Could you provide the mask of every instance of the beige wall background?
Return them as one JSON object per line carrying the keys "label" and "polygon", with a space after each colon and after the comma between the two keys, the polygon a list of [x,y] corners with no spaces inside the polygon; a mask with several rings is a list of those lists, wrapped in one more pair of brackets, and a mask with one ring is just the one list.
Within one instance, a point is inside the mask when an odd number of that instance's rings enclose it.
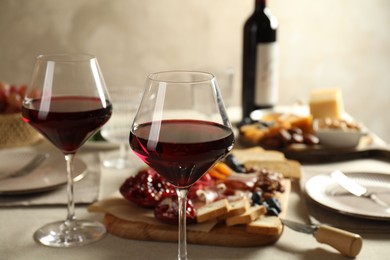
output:
{"label": "beige wall background", "polygon": [[[129,84],[142,86],[146,76],[151,72],[170,69],[202,69],[218,74],[231,67],[235,72],[234,85],[234,104],[240,104],[241,58],[242,28],[245,20],[253,10],[254,0],[73,0],[65,1],[53,0],[0,0],[0,80],[18,84],[28,82],[35,58],[38,54],[52,52],[88,52],[96,55],[108,85]],[[346,110],[390,143],[390,30],[390,0],[269,0],[269,6],[280,22],[279,36],[281,57],[280,66],[280,104],[291,104],[298,100],[307,102],[310,89],[324,87],[340,87],[343,93]]]}

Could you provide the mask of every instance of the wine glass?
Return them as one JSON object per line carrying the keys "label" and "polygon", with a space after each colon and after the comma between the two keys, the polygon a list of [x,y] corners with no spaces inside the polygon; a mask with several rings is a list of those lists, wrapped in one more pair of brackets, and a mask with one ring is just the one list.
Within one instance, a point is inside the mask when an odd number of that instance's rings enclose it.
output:
{"label": "wine glass", "polygon": [[152,73],[147,79],[142,99],[131,128],[129,140],[132,149],[136,155],[157,172],[175,186],[178,195],[179,207],[178,259],[187,259],[186,232],[186,204],[188,189],[211,167],[219,160],[223,158],[233,147],[234,137],[215,77],[211,74],[203,72],[179,71]]}
{"label": "wine glass", "polygon": [[129,134],[129,129],[131,125],[140,101],[141,93],[140,87],[132,86],[113,86],[109,88],[111,100],[113,107],[113,112],[109,121],[101,128],[101,135],[109,142],[119,145],[119,157],[117,153],[113,155],[105,157],[102,163],[106,168],[123,169],[129,168],[134,166],[131,161],[130,153],[130,148],[128,144]]}
{"label": "wine glass", "polygon": [[34,234],[34,239],[44,245],[54,247],[68,247],[84,245],[100,239],[106,232],[104,225],[98,222],[76,219],[73,186],[73,163],[76,152],[111,116],[112,106],[107,93],[104,80],[95,57],[87,54],[53,54],[37,56],[30,84],[23,101],[22,112],[23,120],[27,122],[55,146],[64,153],[67,169],[67,216],[65,221],[60,221],[48,224],[37,230]]}

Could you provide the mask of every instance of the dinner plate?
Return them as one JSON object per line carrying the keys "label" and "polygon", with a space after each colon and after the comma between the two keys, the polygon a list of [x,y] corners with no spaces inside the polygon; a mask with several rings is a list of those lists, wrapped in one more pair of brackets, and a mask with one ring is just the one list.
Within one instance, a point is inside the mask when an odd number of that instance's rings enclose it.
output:
{"label": "dinner plate", "polygon": [[[22,194],[33,193],[51,190],[67,183],[66,164],[63,154],[50,154],[50,156],[38,167],[30,173],[24,176],[4,179],[0,180],[0,194],[8,194],[12,195],[17,194]],[[16,155],[11,153],[9,154],[1,153],[1,164],[4,164],[0,168],[8,167],[16,162],[22,164],[30,158],[34,157],[35,153],[29,153],[21,153]],[[83,178],[87,172],[87,166],[81,159],[75,158],[74,163],[74,180],[77,181]]]}
{"label": "dinner plate", "polygon": [[[313,200],[329,209],[334,210],[340,213],[356,217],[362,218],[382,220],[390,220],[390,207],[383,207],[372,200],[368,198],[355,196],[349,193],[331,178],[330,174],[323,174],[321,175],[317,175],[311,178],[306,182],[305,187],[306,194]],[[366,187],[369,192],[375,192],[380,199],[386,202],[390,205],[390,175],[381,173],[365,172],[346,172],[345,174],[353,180],[365,187]]]}

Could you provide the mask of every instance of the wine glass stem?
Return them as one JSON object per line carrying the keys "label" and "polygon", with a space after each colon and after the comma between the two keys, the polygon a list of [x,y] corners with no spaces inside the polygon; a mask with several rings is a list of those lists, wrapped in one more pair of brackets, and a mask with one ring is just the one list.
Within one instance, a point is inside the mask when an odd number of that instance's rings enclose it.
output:
{"label": "wine glass stem", "polygon": [[127,158],[128,151],[127,146],[128,146],[127,143],[120,143],[119,152],[119,154],[120,160],[121,158],[124,162]]}
{"label": "wine glass stem", "polygon": [[73,168],[74,154],[66,154],[65,157],[67,169],[67,200],[68,198],[67,207],[67,215],[66,222],[68,225],[72,223],[75,219],[75,208],[74,197],[73,176]]}
{"label": "wine glass stem", "polygon": [[186,230],[186,208],[187,196],[188,190],[186,189],[177,188],[176,191],[178,196],[179,208],[179,221],[178,242],[178,258],[179,260],[183,260],[187,259],[187,251]]}

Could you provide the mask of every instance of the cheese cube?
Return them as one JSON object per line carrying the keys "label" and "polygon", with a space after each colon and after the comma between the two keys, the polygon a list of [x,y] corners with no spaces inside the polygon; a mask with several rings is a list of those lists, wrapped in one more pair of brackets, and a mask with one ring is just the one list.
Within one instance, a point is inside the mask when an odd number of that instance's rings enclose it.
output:
{"label": "cheese cube", "polygon": [[344,112],[344,108],[342,94],[340,89],[334,88],[322,88],[320,89],[315,89],[311,90],[310,95],[310,102],[309,104],[310,108],[310,112],[314,118],[335,118],[339,119],[342,118]]}

